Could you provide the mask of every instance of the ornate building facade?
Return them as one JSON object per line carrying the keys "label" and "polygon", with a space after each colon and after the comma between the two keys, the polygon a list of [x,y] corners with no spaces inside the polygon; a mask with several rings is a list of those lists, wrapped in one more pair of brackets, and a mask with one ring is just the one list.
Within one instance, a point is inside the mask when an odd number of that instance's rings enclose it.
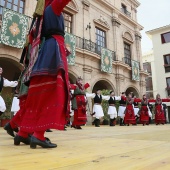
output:
{"label": "ornate building facade", "polygon": [[[141,53],[141,37],[140,32],[143,28],[137,21],[137,9],[140,4],[137,0],[72,0],[64,10],[64,16],[65,20],[66,32],[73,34],[75,37],[75,62],[73,65],[69,65],[69,70],[70,82],[74,83],[77,77],[80,76],[92,86],[87,90],[90,92],[94,92],[97,88],[104,89],[114,90],[117,96],[123,91],[128,92],[134,91],[135,95],[140,97],[146,90],[146,85],[145,78],[148,74],[143,69]],[[10,80],[14,80],[17,79],[20,73],[20,66],[19,61],[22,49],[11,47],[0,43],[0,66],[4,68],[4,76]],[[16,5],[15,1],[3,0],[0,5],[0,15],[2,15],[2,9],[6,7],[31,17],[36,5],[37,0],[18,0]],[[112,58],[111,67],[111,73],[108,73],[101,71],[102,49],[108,49]],[[133,71],[138,74],[140,77],[138,81],[132,80],[132,61],[138,62],[139,70]],[[105,60],[107,64],[110,61]]]}

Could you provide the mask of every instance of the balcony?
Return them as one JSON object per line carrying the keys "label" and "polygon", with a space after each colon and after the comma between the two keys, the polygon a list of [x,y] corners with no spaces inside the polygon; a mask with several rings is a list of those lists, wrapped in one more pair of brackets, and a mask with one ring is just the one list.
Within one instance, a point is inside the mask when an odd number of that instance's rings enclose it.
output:
{"label": "balcony", "polygon": [[[98,45],[90,40],[89,40],[76,36],[76,47],[82,49],[84,49],[97,54],[100,55],[101,55],[101,49],[102,47]],[[113,50],[112,52],[112,60],[115,61],[116,61],[116,54]]]}
{"label": "balcony", "polygon": [[131,58],[124,57],[122,60],[123,60],[123,62],[131,67]]}
{"label": "balcony", "polygon": [[128,12],[126,8],[121,8],[121,12],[128,16],[129,17],[131,17],[131,13],[129,11]]}

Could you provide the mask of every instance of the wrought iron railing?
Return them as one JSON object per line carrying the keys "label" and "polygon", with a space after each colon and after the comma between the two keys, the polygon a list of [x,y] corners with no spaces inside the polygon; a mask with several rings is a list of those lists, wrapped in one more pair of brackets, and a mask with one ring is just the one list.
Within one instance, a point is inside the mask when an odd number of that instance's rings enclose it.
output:
{"label": "wrought iron railing", "polygon": [[[97,54],[100,55],[101,55],[101,49],[102,47],[95,43],[90,40],[87,40],[87,39],[76,36],[76,47],[82,49],[84,49]],[[113,50],[112,52],[112,57],[113,61],[116,61],[116,54]]]}
{"label": "wrought iron railing", "polygon": [[131,13],[124,8],[121,8],[121,11],[126,15],[129,17],[131,17]]}
{"label": "wrought iron railing", "polygon": [[[87,39],[76,36],[76,47],[79,48],[84,49],[97,54],[100,55],[101,55],[101,49],[102,47],[95,43],[90,40],[87,40]],[[0,6],[0,27],[1,29],[2,18],[3,12],[3,8],[5,7]],[[31,26],[32,20],[32,18],[28,16],[28,32],[30,27]],[[113,50],[112,52],[112,57],[113,61],[116,61],[116,54]]]}
{"label": "wrought iron railing", "polygon": [[131,68],[131,58],[125,57],[122,59],[124,63],[129,65]]}

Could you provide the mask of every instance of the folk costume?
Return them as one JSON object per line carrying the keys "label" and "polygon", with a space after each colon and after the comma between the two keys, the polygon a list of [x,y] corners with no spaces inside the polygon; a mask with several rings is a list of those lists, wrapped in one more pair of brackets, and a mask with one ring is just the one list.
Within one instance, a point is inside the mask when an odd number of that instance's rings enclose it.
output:
{"label": "folk costume", "polygon": [[116,102],[116,100],[121,100],[121,97],[117,96],[114,96],[114,93],[112,96],[113,91],[111,91],[110,94],[111,94],[109,100],[108,99],[109,106],[108,111],[108,115],[110,115],[110,126],[114,126],[115,125],[115,121],[117,117],[117,111],[115,106]]}
{"label": "folk costume", "polygon": [[120,99],[119,104],[118,115],[120,118],[120,126],[124,126],[123,120],[124,120],[126,105],[126,100],[125,93],[123,92],[121,97],[121,101]]}
{"label": "folk costume", "polygon": [[92,116],[95,118],[94,123],[95,127],[100,127],[100,120],[104,115],[103,109],[101,105],[102,104],[102,100],[109,100],[110,96],[105,96],[100,94],[100,90],[96,90],[98,91],[95,93],[90,94],[86,93],[86,96],[89,97],[93,98],[94,103],[93,108],[93,112]]}
{"label": "folk costume", "polygon": [[138,104],[139,106],[139,102],[134,102],[134,109],[135,117],[136,117],[140,116],[138,115],[139,109]]}
{"label": "folk costume", "polygon": [[157,125],[161,124],[165,124],[166,123],[163,107],[162,102],[170,102],[170,99],[161,99],[159,94],[157,94],[155,102],[155,124]]}
{"label": "folk costume", "polygon": [[130,96],[129,95],[126,99],[126,104],[127,102],[126,107],[124,121],[124,123],[128,125],[129,127],[129,124],[136,125],[136,120],[133,106],[134,99],[136,103],[138,101]]}
{"label": "folk costume", "polygon": [[11,112],[15,113],[13,114],[15,115],[19,110],[20,109],[19,104],[18,93],[15,93],[12,101]]}
{"label": "folk costume", "polygon": [[19,90],[18,98],[19,102],[19,106],[17,105],[16,104],[14,108],[12,105],[11,112],[13,108],[13,110],[17,110],[19,107],[19,109],[16,113],[14,117],[10,120],[10,122],[5,125],[4,128],[10,136],[15,137],[14,133],[15,132],[13,131],[18,132],[18,127],[20,127],[25,113],[26,111],[25,105],[26,103],[27,96],[28,90],[28,86],[26,86],[23,82],[23,75],[25,71],[26,70],[23,70],[19,78],[18,83],[17,90]]}
{"label": "folk costume", "polygon": [[[26,106],[26,111],[23,119],[21,123],[20,130],[18,134],[14,140],[14,144],[18,145],[28,139],[28,134],[33,133],[30,144],[30,148],[36,148],[37,144],[44,148],[53,148],[58,146],[50,142],[45,139],[44,134],[46,130],[51,128],[60,130],[64,130],[64,126],[66,123],[66,118],[69,114],[69,91],[67,57],[66,55],[68,54],[64,43],[64,19],[62,13],[63,8],[68,4],[70,0],[45,0],[45,8],[43,12],[43,16],[39,16],[37,20],[38,28],[37,27],[38,36],[35,30],[32,30],[32,34],[37,35],[34,38],[31,51],[30,63],[27,70],[31,70],[29,81],[29,88],[25,108]],[[40,37],[42,43],[39,52],[38,51],[36,43],[40,43],[39,38]],[[31,66],[32,58],[36,60]],[[28,72],[25,74],[29,76]]]}
{"label": "folk costume", "polygon": [[149,115],[150,111],[148,106],[149,102],[149,100],[145,98],[143,98],[143,100],[141,102],[140,117],[140,123],[144,125],[143,126],[146,124],[149,125]]}
{"label": "folk costume", "polygon": [[[4,86],[5,87],[16,87],[18,83],[17,81],[10,81],[6,79],[0,75],[0,95]],[[2,113],[5,112],[6,108],[6,105],[2,97],[1,98],[1,94],[0,96],[0,115],[4,114]]]}
{"label": "folk costume", "polygon": [[72,108],[74,111],[74,121],[72,123],[72,127],[74,127],[76,129],[81,129],[81,126],[86,124],[87,120],[86,109],[87,100],[85,94],[85,90],[89,87],[90,87],[88,83],[87,82],[84,86],[80,81],[79,83],[79,79],[80,79],[82,78],[78,78],[78,80],[76,82],[77,87],[75,89],[73,95],[74,97],[72,101]]}

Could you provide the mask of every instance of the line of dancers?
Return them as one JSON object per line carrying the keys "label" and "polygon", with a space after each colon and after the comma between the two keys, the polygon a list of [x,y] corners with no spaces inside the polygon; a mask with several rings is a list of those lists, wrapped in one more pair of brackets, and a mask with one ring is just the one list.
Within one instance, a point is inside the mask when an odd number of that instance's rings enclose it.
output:
{"label": "line of dancers", "polygon": [[[18,83],[19,97],[19,103],[20,109],[11,120],[4,128],[8,134],[14,137],[14,145],[18,146],[21,143],[28,145],[34,150],[37,146],[44,148],[56,148],[57,144],[51,142],[49,138],[45,137],[45,133],[47,129],[51,129],[64,130],[66,123],[70,116],[70,97],[71,97],[73,105],[72,109],[74,110],[74,120],[72,126],[77,129],[81,129],[81,126],[86,124],[87,120],[87,112],[86,108],[87,102],[87,98],[93,98],[94,103],[92,116],[95,118],[94,123],[96,127],[100,127],[100,120],[104,115],[101,104],[103,100],[108,100],[109,104],[108,114],[110,114],[111,126],[116,119],[117,113],[115,106],[115,101],[120,99],[120,105],[118,114],[121,118],[121,124],[136,124],[135,114],[133,104],[135,102],[143,102],[140,117],[143,124],[147,124],[148,120],[145,115],[148,113],[147,107],[149,100],[145,100],[135,99],[130,93],[126,98],[124,94],[116,97],[112,91],[109,96],[102,96],[100,90],[92,94],[86,92],[86,90],[89,86],[89,84],[83,84],[80,76],[77,80],[76,84],[71,85],[69,82],[68,71],[67,57],[70,53],[66,48],[64,40],[65,31],[64,22],[64,18],[62,14],[63,8],[72,0],[38,0],[32,23],[28,35],[28,43],[25,44],[22,54],[20,62],[25,66],[18,82],[13,82],[15,87]],[[158,94],[156,100],[154,100],[156,108],[156,124],[164,123],[162,106],[162,102],[169,102],[169,99],[161,99]],[[1,89],[7,81],[1,78],[0,85]],[[0,108],[2,104],[5,108],[4,102],[0,96]],[[70,89],[74,90],[73,96],[70,96]],[[18,133],[15,136],[14,131]]]}
{"label": "line of dancers", "polygon": [[[149,124],[151,120],[152,114],[150,110],[151,103],[155,103],[155,124],[157,125],[166,123],[166,120],[162,102],[170,102],[170,98],[165,99],[161,99],[160,95],[158,94],[156,95],[156,99],[147,99],[146,94],[145,96],[144,94],[142,99],[136,98],[136,96],[134,96],[133,92],[129,93],[126,97],[125,92],[121,92],[121,96],[115,96],[114,91],[110,91],[110,95],[107,96],[101,95],[101,90],[99,89],[94,93],[90,94],[85,92],[86,88],[89,87],[89,83],[88,86],[86,83],[83,87],[82,81],[83,80],[79,77],[76,82],[76,87],[73,93],[72,104],[72,108],[74,111],[74,119],[72,125],[70,126],[76,129],[82,129],[81,126],[85,125],[87,121],[87,113],[86,106],[88,102],[87,98],[93,98],[93,113],[91,114],[94,118],[93,125],[94,123],[95,127],[100,127],[100,120],[104,115],[102,105],[102,100],[107,100],[108,102],[108,114],[110,117],[110,126],[114,126],[116,120],[118,116],[119,118],[120,126],[124,126],[125,125],[129,126],[130,124],[135,125],[137,125],[138,120],[143,126],[145,125],[149,125]],[[117,113],[116,105],[116,101],[119,101],[119,106],[118,111]],[[76,103],[76,108],[75,106]],[[140,109],[139,107],[140,104]]]}

